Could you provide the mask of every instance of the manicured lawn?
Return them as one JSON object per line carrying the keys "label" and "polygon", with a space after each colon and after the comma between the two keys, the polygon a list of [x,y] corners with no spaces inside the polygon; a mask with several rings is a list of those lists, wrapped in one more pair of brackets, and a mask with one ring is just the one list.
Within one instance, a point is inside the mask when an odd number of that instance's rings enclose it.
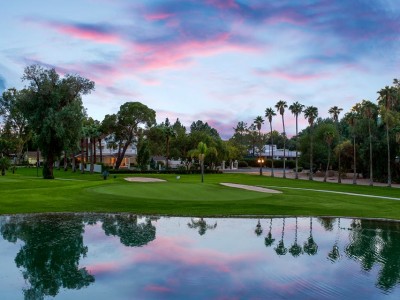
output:
{"label": "manicured lawn", "polygon": [[[201,184],[199,175],[180,175],[180,180],[174,175],[145,175],[168,180],[161,183],[136,183],[124,181],[123,177],[131,177],[139,175],[111,175],[108,180],[103,180],[99,174],[92,175],[60,171],[55,171],[56,180],[44,180],[40,177],[36,177],[36,169],[18,169],[15,175],[8,172],[6,176],[0,176],[0,214],[30,213],[37,212],[129,212],[141,214],[204,216],[294,215],[303,216],[337,216],[383,218],[400,219],[400,201],[321,192],[301,189],[327,190],[332,191],[400,198],[400,190],[395,188],[360,186],[265,177],[242,174],[221,174],[205,176],[205,183]],[[269,187],[282,191],[282,194],[268,194],[220,186],[220,182],[226,182]]]}

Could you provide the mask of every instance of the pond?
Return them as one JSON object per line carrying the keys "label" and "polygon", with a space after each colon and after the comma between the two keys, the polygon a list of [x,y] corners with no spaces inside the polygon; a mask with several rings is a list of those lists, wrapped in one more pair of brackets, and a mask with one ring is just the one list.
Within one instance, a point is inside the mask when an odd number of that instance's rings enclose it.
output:
{"label": "pond", "polygon": [[2,299],[122,299],[347,299],[400,299],[400,222],[336,218],[272,218],[252,219],[232,218],[144,217],[127,214],[39,214],[28,215],[0,216],[1,237],[0,242],[0,294]]}

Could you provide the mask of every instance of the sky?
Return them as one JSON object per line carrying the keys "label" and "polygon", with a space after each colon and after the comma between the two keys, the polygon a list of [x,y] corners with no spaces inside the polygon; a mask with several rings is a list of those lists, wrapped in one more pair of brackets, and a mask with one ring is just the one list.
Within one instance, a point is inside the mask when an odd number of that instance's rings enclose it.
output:
{"label": "sky", "polygon": [[[296,101],[308,106],[316,106],[321,117],[329,117],[328,109],[335,105],[343,108],[342,115],[363,99],[376,100],[378,90],[392,83],[394,78],[400,78],[400,0],[282,0],[278,1],[256,0],[66,0],[45,0],[37,1],[15,0],[1,2],[0,35],[0,91],[11,87],[22,88],[28,83],[21,81],[24,68],[29,65],[36,64],[55,69],[61,74],[77,74],[96,82],[95,91],[82,98],[89,116],[101,121],[106,114],[117,113],[121,104],[130,101],[138,101],[155,110],[159,124],[167,117],[173,122],[178,118],[188,128],[193,121],[202,120],[218,130],[224,139],[231,137],[238,121],[243,121],[250,125],[257,116],[265,116],[265,108],[272,107],[281,99],[289,105]],[[288,109],[285,113],[286,132],[290,135],[295,133],[295,120]],[[277,116],[273,120],[273,129],[282,132],[281,118]],[[299,117],[299,130],[308,126],[304,117]],[[266,120],[261,131],[268,131],[269,125]]]}

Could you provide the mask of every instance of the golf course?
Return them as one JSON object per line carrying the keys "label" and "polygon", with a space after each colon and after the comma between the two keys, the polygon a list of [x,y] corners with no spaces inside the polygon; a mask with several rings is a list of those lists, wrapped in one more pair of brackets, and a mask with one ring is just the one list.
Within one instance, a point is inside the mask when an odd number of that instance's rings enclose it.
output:
{"label": "golf course", "polygon": [[[400,221],[400,194],[397,188],[376,187],[276,178],[246,174],[206,174],[203,184],[199,175],[149,174],[126,174],[110,175],[106,181],[100,175],[59,170],[55,170],[55,180],[44,180],[35,168],[18,168],[15,173],[9,172],[0,178],[0,214],[59,212],[127,212],[147,215],[228,217],[229,216],[333,216],[396,219]],[[281,193],[272,193],[248,190],[223,185],[224,183],[245,185],[270,189]],[[165,180],[158,182],[131,182],[125,179],[129,177],[138,177],[155,178]]]}

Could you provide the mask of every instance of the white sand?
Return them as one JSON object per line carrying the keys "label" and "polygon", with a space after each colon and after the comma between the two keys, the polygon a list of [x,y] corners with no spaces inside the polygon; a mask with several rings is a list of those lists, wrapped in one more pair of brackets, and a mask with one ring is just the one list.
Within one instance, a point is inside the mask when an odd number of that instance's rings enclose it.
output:
{"label": "white sand", "polygon": [[247,190],[260,192],[267,193],[283,193],[280,191],[274,190],[261,187],[247,185],[230,183],[219,183],[222,185],[230,187],[243,189]]}
{"label": "white sand", "polygon": [[137,177],[128,177],[124,179],[130,182],[141,182],[145,183],[150,182],[166,182],[166,180],[164,180],[156,178]]}

